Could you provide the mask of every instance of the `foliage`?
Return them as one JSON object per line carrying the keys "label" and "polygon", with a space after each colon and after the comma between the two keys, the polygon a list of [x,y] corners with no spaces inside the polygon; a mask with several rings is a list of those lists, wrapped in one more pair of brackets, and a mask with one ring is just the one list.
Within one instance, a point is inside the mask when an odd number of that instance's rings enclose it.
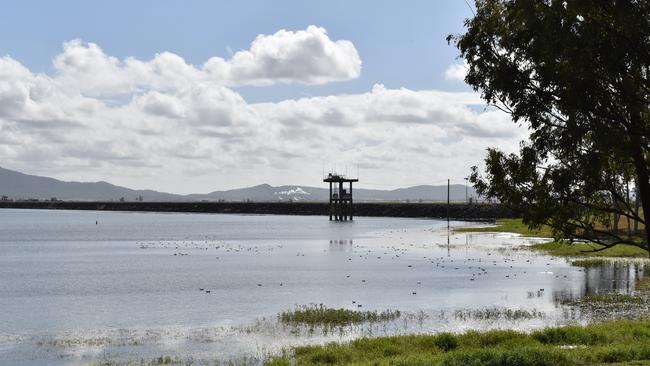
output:
{"label": "foliage", "polygon": [[[648,248],[648,232],[639,240],[617,229],[619,218],[629,219],[645,225],[645,219],[639,212],[650,210],[649,152],[650,124],[650,2],[617,0],[586,1],[476,0],[476,16],[466,21],[467,33],[449,37],[469,65],[466,80],[488,103],[510,114],[515,122],[526,125],[531,132],[529,142],[522,142],[519,154],[507,154],[496,149],[488,149],[485,176],[475,166],[470,179],[478,192],[522,212],[524,222],[532,228],[551,226],[555,238],[581,239],[599,243],[603,248],[623,244]],[[632,206],[631,195],[639,199],[642,210]]]}
{"label": "foliage", "polygon": [[622,362],[646,362],[650,360],[650,319],[639,321],[616,321],[584,326],[570,326],[550,328],[527,333],[505,330],[496,330],[484,332],[470,331],[463,334],[442,333],[437,335],[405,335],[401,336],[357,339],[347,343],[332,343],[320,346],[304,346],[295,348],[292,355],[288,354],[269,362],[268,365],[423,365],[583,365]]}

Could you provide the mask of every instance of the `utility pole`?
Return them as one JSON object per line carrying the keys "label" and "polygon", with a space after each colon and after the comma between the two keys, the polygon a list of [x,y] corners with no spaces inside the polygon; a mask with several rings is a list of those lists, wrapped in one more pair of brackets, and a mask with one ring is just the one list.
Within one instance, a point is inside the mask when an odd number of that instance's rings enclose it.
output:
{"label": "utility pole", "polygon": [[449,230],[450,220],[450,179],[448,179],[447,192],[447,220],[448,228]]}
{"label": "utility pole", "polygon": [[465,186],[466,190],[466,203],[468,203],[468,178],[466,178],[468,177],[464,178],[466,182]]}

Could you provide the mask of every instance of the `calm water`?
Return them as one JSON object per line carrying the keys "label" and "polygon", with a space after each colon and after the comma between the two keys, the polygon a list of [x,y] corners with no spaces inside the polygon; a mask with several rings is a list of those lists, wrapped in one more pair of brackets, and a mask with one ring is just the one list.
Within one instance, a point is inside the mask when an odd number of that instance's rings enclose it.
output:
{"label": "calm water", "polygon": [[[329,222],[326,217],[178,214],[21,210],[0,210],[0,364],[39,365],[87,364],[103,358],[124,360],[171,355],[199,359],[229,359],[272,352],[289,345],[345,339],[356,336],[507,326],[525,329],[566,322],[575,316],[558,307],[558,300],[604,291],[630,292],[643,273],[629,267],[582,269],[570,266],[565,260],[538,255],[518,247],[536,241],[503,234],[448,234],[446,221],[431,220],[359,217],[355,222]],[[275,320],[279,311],[310,303],[366,310],[398,309],[411,316],[381,327],[359,327],[340,334],[306,334],[281,328]],[[476,320],[455,316],[460,311],[495,307],[534,310],[545,315],[517,322]],[[452,222],[452,226],[464,226],[464,222]]]}

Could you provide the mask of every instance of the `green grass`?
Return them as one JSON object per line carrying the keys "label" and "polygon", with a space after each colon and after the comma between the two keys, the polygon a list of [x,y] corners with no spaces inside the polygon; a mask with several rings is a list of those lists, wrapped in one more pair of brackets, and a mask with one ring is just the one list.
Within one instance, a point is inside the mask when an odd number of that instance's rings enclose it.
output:
{"label": "green grass", "polygon": [[553,242],[534,244],[528,247],[528,248],[556,256],[575,257],[617,257],[640,258],[648,258],[648,252],[644,249],[630,245],[622,244],[600,251],[593,251],[603,248],[600,245],[591,243],[579,243],[559,242],[555,241]]}
{"label": "green grass", "polygon": [[596,365],[616,363],[624,365],[644,364],[650,360],[650,319],[638,321],[615,321],[585,326],[570,326],[550,328],[533,332],[529,334],[508,330],[496,330],[485,332],[470,331],[459,335],[445,333],[434,335],[409,335],[375,338],[362,338],[346,343],[332,343],[321,346],[305,346],[293,348],[293,352],[267,362],[270,366],[291,365],[352,365],[356,366],[375,365],[444,365],[448,366],[463,365],[541,366],[550,365]]}
{"label": "green grass", "polygon": [[298,306],[293,310],[281,312],[277,317],[281,323],[292,325],[301,325],[331,327],[345,326],[369,322],[389,321],[397,318],[402,314],[397,310],[388,310],[380,312],[374,311],[359,311],[340,308],[336,309],[328,308],[321,304],[317,305],[316,304]]}
{"label": "green grass", "polygon": [[495,226],[485,227],[463,227],[457,228],[453,231],[460,233],[489,232],[503,232],[514,233],[530,237],[552,237],[552,233],[550,227],[544,226],[538,230],[531,230],[527,225],[523,223],[521,219],[498,219]]}

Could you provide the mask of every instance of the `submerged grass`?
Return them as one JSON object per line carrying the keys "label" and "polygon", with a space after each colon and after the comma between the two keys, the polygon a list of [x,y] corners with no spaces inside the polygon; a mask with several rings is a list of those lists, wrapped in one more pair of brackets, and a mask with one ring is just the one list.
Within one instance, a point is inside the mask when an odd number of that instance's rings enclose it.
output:
{"label": "submerged grass", "polygon": [[340,308],[338,309],[327,308],[322,304],[312,304],[308,305],[297,306],[294,310],[285,311],[279,314],[278,318],[281,323],[292,325],[299,325],[333,327],[345,326],[369,322],[389,321],[400,317],[401,313],[397,310],[388,310],[380,312],[374,311],[359,311]]}
{"label": "submerged grass", "polygon": [[524,309],[514,309],[494,307],[478,309],[457,310],[453,313],[455,318],[461,320],[498,320],[503,319],[511,321],[528,320],[538,318],[545,318],[545,313],[538,311],[535,309],[528,310]]}
{"label": "submerged grass", "polygon": [[266,363],[273,366],[286,365],[444,365],[519,365],[523,366],[566,365],[595,365],[615,363],[624,364],[642,364],[650,359],[650,319],[645,319],[640,321],[615,321],[585,326],[571,326],[548,328],[528,334],[509,330],[496,330],[484,332],[471,331],[462,334],[410,335],[376,338],[362,338],[346,343],[332,343],[321,346],[306,346],[294,348],[292,352]]}

